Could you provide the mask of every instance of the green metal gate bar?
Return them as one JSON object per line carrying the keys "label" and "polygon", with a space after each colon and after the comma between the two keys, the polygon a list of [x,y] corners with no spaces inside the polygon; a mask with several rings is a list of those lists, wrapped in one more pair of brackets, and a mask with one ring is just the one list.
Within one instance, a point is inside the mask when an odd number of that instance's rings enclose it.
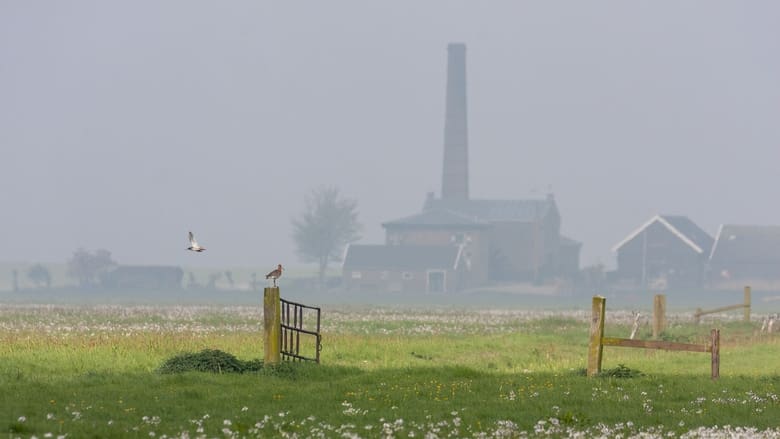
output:
{"label": "green metal gate bar", "polygon": [[[321,308],[280,299],[281,304],[280,341],[280,352],[283,359],[295,361],[309,361],[320,362],[321,340]],[[303,338],[303,348],[313,337],[314,345],[314,356],[309,356],[302,353],[302,336]],[[305,324],[316,324],[316,328],[306,329]]]}

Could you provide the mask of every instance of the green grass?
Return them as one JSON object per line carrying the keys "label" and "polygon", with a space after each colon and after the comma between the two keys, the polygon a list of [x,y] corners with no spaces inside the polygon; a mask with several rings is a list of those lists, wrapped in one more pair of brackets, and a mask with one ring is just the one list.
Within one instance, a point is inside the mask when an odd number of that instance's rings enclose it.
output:
{"label": "green grass", "polygon": [[[604,369],[618,372],[613,377],[589,378],[582,375],[586,360],[588,323],[580,312],[536,319],[532,313],[492,313],[463,310],[325,309],[322,364],[285,364],[244,373],[158,373],[161,364],[179,354],[217,348],[245,361],[263,357],[259,307],[77,307],[7,306],[0,309],[0,432],[15,437],[67,435],[71,437],[179,437],[186,431],[189,437],[217,437],[340,436],[344,433],[372,437],[436,434],[440,437],[534,433],[538,435],[567,436],[566,427],[593,435],[603,427],[613,434],[645,432],[680,434],[701,426],[746,426],[762,430],[776,427],[780,414],[780,338],[754,333],[758,327],[739,322],[717,322],[722,334],[721,380],[709,379],[709,355],[606,347],[604,353]],[[710,326],[676,322],[663,337],[698,343],[706,339]],[[607,336],[626,336],[630,330],[629,319],[607,325]]]}

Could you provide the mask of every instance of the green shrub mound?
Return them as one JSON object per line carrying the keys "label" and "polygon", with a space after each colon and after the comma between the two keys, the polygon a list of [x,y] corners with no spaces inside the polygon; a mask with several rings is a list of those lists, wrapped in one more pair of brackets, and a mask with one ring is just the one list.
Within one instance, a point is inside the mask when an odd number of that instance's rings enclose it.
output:
{"label": "green shrub mound", "polygon": [[231,354],[215,349],[205,349],[196,353],[183,353],[175,356],[165,361],[158,370],[159,373],[179,373],[193,371],[219,373],[242,373],[259,371],[263,366],[263,361],[258,359],[246,361],[239,360]]}
{"label": "green shrub mound", "polygon": [[632,378],[644,376],[644,373],[638,370],[630,368],[620,363],[617,367],[609,369],[602,370],[599,376],[603,377],[624,378]]}

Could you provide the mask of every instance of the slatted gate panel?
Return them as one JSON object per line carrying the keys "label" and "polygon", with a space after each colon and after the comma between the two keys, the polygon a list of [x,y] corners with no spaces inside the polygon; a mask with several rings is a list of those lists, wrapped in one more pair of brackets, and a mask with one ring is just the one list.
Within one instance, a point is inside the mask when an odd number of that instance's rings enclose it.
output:
{"label": "slatted gate panel", "polygon": [[313,307],[281,299],[281,305],[281,334],[280,351],[282,359],[296,361],[314,361],[319,363],[321,350],[320,317],[321,311],[319,307]]}

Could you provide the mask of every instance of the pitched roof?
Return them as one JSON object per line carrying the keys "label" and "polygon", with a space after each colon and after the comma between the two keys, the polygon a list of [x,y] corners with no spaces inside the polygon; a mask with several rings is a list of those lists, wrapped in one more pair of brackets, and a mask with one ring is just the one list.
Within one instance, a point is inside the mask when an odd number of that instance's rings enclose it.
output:
{"label": "pitched roof", "polygon": [[414,270],[437,269],[455,269],[460,249],[456,246],[428,246],[406,245],[359,245],[353,244],[348,247],[344,261],[344,268],[351,269],[397,269]]}
{"label": "pitched roof", "polygon": [[702,248],[706,254],[711,248],[714,241],[713,237],[711,236],[686,216],[668,215],[664,215],[661,217],[671,224],[675,228],[701,248]]}
{"label": "pitched roof", "polygon": [[713,238],[687,217],[675,215],[656,215],[631,233],[612,248],[613,253],[617,251],[624,245],[633,239],[654,223],[660,223],[679,239],[698,253],[703,254],[708,254],[713,244]]}
{"label": "pitched roof", "polygon": [[720,225],[709,259],[715,262],[721,262],[725,261],[747,263],[780,263],[780,226],[736,225]]}
{"label": "pitched roof", "polygon": [[474,219],[448,209],[437,209],[426,210],[421,213],[382,223],[382,227],[433,227],[450,226],[466,228],[480,228],[491,227],[488,223]]}
{"label": "pitched roof", "polygon": [[554,200],[551,196],[545,199],[505,200],[487,200],[483,199],[451,200],[438,199],[431,197],[427,199],[424,208],[425,210],[436,209],[446,209],[478,221],[496,222],[507,221],[532,222],[545,217],[549,212],[556,209]]}

